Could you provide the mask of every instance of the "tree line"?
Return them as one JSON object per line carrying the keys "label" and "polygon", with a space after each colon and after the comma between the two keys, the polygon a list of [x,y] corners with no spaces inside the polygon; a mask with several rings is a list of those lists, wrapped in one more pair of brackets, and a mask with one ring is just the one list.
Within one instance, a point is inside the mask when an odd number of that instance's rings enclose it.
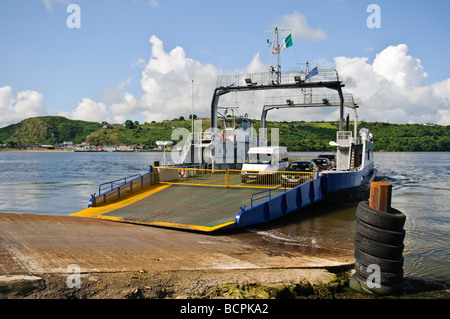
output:
{"label": "tree line", "polygon": [[[75,144],[84,142],[94,145],[118,145],[122,144],[133,145],[147,145],[149,149],[155,147],[158,140],[171,140],[172,129],[182,127],[191,130],[191,120],[183,116],[170,120],[141,124],[137,121],[128,120],[121,124],[112,124],[70,120],[63,117],[47,116],[45,117],[31,118],[18,123],[0,129],[0,145],[8,147],[16,147],[37,144],[48,144],[53,145],[67,141],[71,141]],[[374,137],[374,151],[423,151],[427,152],[438,151],[450,151],[450,126],[411,124],[393,124],[381,122],[362,122],[358,123],[358,128],[368,128]],[[336,133],[339,128],[339,122],[306,122],[302,121],[282,122],[268,121],[267,126],[269,140],[271,136],[271,128],[278,128],[280,145],[286,146],[289,151],[334,151],[335,147],[330,146],[328,142],[336,140]],[[207,130],[210,126],[210,119],[202,119],[203,130]],[[260,127],[260,121],[255,120],[253,124],[257,132]],[[353,124],[350,124],[348,129],[353,132]],[[180,141],[172,141],[176,144]]]}

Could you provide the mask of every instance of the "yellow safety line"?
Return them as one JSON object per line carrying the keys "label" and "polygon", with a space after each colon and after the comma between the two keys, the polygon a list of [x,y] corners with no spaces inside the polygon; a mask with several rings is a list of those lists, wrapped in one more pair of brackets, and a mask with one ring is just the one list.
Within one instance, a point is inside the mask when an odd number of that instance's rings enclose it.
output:
{"label": "yellow safety line", "polygon": [[182,183],[174,182],[158,182],[162,184],[177,185],[195,186],[199,186],[216,187],[222,187],[226,188],[228,186],[226,185],[216,185],[212,184],[194,183],[190,183],[180,182]]}
{"label": "yellow safety line", "polygon": [[93,207],[88,208],[73,214],[69,214],[72,216],[87,217],[96,217],[115,220],[123,220],[123,217],[107,216],[102,216],[102,215],[115,210],[126,206],[134,203],[142,199],[160,191],[166,188],[170,187],[170,185],[164,184],[157,184],[157,185],[150,188],[150,189],[139,194],[128,198],[119,202],[114,203],[103,206]]}
{"label": "yellow safety line", "polygon": [[211,232],[218,229],[234,224],[236,222],[229,222],[211,227],[206,226],[194,225],[177,223],[165,222],[146,222],[146,224],[157,226],[173,228],[180,228],[184,229],[195,230],[205,232]]}
{"label": "yellow safety line", "polygon": [[201,169],[191,168],[187,168],[165,167],[154,167],[155,169],[162,170],[182,170],[180,169],[187,171],[200,171],[217,172],[221,172],[225,173],[226,171],[227,170],[209,169]]}

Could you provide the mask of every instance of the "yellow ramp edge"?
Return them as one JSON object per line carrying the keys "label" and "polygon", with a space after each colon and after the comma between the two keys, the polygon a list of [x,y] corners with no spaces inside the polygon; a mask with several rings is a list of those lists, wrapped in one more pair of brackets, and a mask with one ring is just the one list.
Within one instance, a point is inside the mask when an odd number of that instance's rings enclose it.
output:
{"label": "yellow ramp edge", "polygon": [[154,221],[156,222],[147,222],[144,224],[155,226],[165,227],[172,228],[176,228],[188,230],[192,230],[204,232],[212,232],[230,225],[235,224],[235,222],[229,222],[211,227],[198,225],[193,225],[176,223],[164,222],[158,222]]}

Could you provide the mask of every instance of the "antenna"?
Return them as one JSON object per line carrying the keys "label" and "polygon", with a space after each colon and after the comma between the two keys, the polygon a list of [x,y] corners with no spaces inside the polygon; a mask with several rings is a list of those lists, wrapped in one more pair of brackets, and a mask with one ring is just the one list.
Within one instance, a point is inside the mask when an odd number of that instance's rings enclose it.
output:
{"label": "antenna", "polygon": [[[279,33],[286,31],[290,31],[290,29],[279,29],[275,27],[274,31],[266,31],[265,33],[273,33],[273,38],[272,42],[267,38],[267,42],[271,47],[271,53],[269,66],[270,82],[277,85],[281,83],[281,61],[280,52],[281,50],[279,40]],[[276,62],[274,61],[274,57],[276,58]]]}

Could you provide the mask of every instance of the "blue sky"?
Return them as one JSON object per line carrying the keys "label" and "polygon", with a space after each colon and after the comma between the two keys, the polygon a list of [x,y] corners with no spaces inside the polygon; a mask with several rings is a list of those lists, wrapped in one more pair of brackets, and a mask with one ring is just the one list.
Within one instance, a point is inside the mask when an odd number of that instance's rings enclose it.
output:
{"label": "blue sky", "polygon": [[[0,128],[31,116],[48,115],[62,115],[70,118],[97,121],[120,122],[126,119],[145,121],[169,119],[190,113],[192,79],[195,83],[195,113],[209,117],[209,107],[217,75],[266,70],[271,52],[266,42],[271,35],[263,32],[275,27],[291,29],[294,45],[282,52],[282,70],[296,70],[307,61],[328,68],[336,68],[349,89],[360,102],[362,118],[366,120],[405,123],[431,122],[450,125],[450,77],[447,58],[450,47],[448,39],[450,2],[445,0],[419,1],[393,0],[388,1],[336,0],[305,1],[299,0],[233,0],[225,1],[203,0],[1,0],[0,8]],[[368,28],[366,21],[370,14],[365,10],[372,2],[380,7],[381,28]],[[68,4],[77,4],[80,9],[81,28],[67,28]],[[337,113],[326,112],[308,116],[301,113],[292,113],[300,119],[315,120],[333,120]],[[241,98],[241,104],[262,105],[264,97]],[[273,119],[293,119],[290,113],[276,114]],[[255,117],[259,116],[257,105],[251,112]]]}

